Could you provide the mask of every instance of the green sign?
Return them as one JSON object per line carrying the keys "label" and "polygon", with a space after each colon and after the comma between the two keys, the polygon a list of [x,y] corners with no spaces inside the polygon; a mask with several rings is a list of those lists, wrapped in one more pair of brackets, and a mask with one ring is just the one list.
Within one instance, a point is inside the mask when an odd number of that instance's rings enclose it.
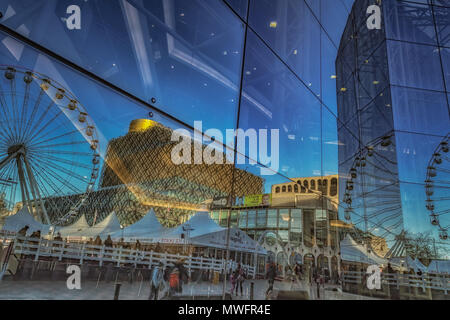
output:
{"label": "green sign", "polygon": [[247,207],[265,206],[269,206],[271,205],[272,195],[270,194],[259,194],[257,195],[251,195],[245,196],[244,201],[244,206]]}

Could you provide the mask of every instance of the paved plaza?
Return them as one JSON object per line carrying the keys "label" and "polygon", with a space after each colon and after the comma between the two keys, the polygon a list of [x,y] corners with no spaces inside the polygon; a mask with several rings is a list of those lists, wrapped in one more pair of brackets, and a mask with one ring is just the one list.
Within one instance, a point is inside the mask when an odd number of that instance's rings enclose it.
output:
{"label": "paved plaza", "polygon": [[[42,300],[111,300],[114,298],[115,285],[114,281],[108,282],[100,282],[90,281],[82,282],[80,290],[69,290],[66,285],[66,281],[22,281],[4,280],[0,282],[0,300],[33,300],[37,299]],[[121,282],[121,286],[119,300],[147,300],[150,292],[149,281],[137,281],[131,284],[128,282]],[[206,282],[196,283],[192,282],[183,286],[183,296],[193,299],[197,296],[218,296],[222,295],[223,289],[223,282],[216,285]],[[250,283],[254,282],[254,300],[265,300],[265,292],[267,288],[267,280],[248,280],[244,285],[244,292],[243,296],[232,296],[232,300],[248,300],[250,297]],[[292,286],[292,283],[286,282],[276,281],[274,285],[274,292],[295,290],[308,290],[311,300],[317,300],[317,288],[314,286],[311,288],[302,283]],[[331,291],[332,287],[329,287],[320,289],[320,299],[332,300],[361,299],[370,299],[367,297],[359,296],[335,291]],[[227,282],[227,293],[231,288]]]}

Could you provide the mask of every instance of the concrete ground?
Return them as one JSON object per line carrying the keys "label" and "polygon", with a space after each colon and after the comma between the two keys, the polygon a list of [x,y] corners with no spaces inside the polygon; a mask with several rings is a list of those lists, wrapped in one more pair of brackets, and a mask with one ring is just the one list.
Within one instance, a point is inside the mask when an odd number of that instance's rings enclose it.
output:
{"label": "concrete ground", "polygon": [[[66,281],[16,281],[3,279],[0,283],[0,300],[108,300],[112,300],[114,297],[115,286],[114,282],[99,282],[91,281],[81,282],[81,290],[69,290],[66,285]],[[128,282],[122,282],[119,298],[121,300],[147,300],[149,295],[150,289],[149,283],[145,281],[141,282],[139,281],[132,284]],[[223,282],[216,285],[206,282],[193,283],[185,284],[183,288],[183,296],[190,296],[209,296],[213,295],[217,296],[221,296],[223,291]],[[263,280],[247,280],[244,285],[243,292],[244,296],[232,296],[232,300],[248,300],[250,292],[250,282],[254,282],[254,300],[265,300],[265,292],[267,288],[267,281]],[[274,294],[281,290],[307,290],[310,295],[310,299],[318,300],[315,285],[311,289],[302,282],[293,286],[291,282],[282,282],[276,281],[274,285]],[[331,286],[326,289],[321,288],[320,299],[328,300],[370,299],[367,297],[359,296],[335,291],[331,291]],[[227,282],[227,293],[230,289],[230,285]]]}

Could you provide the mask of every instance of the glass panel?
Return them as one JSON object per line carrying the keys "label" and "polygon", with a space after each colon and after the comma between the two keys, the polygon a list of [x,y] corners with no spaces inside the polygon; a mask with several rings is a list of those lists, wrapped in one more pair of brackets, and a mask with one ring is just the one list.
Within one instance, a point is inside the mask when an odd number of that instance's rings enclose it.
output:
{"label": "glass panel", "polygon": [[327,210],[317,209],[315,214],[316,218],[316,227],[317,241],[317,245],[320,247],[327,246],[327,235],[328,231]]}
{"label": "glass panel", "polygon": [[277,210],[275,209],[269,209],[268,212],[267,224],[268,228],[277,228],[278,225],[276,224],[278,223]]}
{"label": "glass panel", "polygon": [[257,213],[257,218],[256,227],[266,227],[267,222],[267,214],[266,210],[258,210]]}
{"label": "glass panel", "polygon": [[239,228],[244,229],[247,227],[247,211],[240,211],[239,226]]}
{"label": "glass panel", "polygon": [[301,209],[291,209],[290,233],[290,241],[293,243],[299,244],[301,243],[302,233],[302,218]]}
{"label": "glass panel", "polygon": [[289,228],[289,219],[290,221],[289,213],[289,209],[280,209],[279,212],[279,217],[278,226],[280,229],[283,228]]}
{"label": "glass panel", "polygon": [[256,212],[255,210],[252,210],[248,211],[248,224],[247,228],[255,228],[256,224]]}
{"label": "glass panel", "polygon": [[[203,120],[203,128],[218,128],[223,129],[235,127],[244,37],[244,29],[241,22],[221,0],[202,1],[164,0],[140,1],[113,0],[107,1],[84,1],[80,6],[82,17],[80,30],[69,30],[61,17],[67,17],[66,10],[69,4],[65,1],[53,0],[45,1],[23,0],[21,1],[0,1],[1,12],[6,12],[8,7],[11,14],[1,22],[13,29],[19,28],[22,34],[112,83],[132,93],[142,99],[192,125],[194,120]],[[215,112],[209,112],[214,105]],[[208,113],[208,117],[198,117]]]}
{"label": "glass panel", "polygon": [[[388,41],[388,49],[390,76],[391,83],[395,85],[434,90],[440,91],[444,91],[442,71],[439,54],[440,50],[436,47],[393,41]],[[424,60],[428,63],[423,63]]]}
{"label": "glass panel", "polygon": [[392,105],[394,116],[395,128],[398,130],[428,134],[441,135],[449,131],[450,127],[449,123],[449,110],[448,108],[446,94],[442,93],[415,89],[402,88],[393,86],[391,89],[392,97]]}
{"label": "glass panel", "polygon": [[312,247],[315,242],[315,230],[314,228],[315,214],[314,210],[304,209],[303,212],[303,225],[304,245],[308,247]]}

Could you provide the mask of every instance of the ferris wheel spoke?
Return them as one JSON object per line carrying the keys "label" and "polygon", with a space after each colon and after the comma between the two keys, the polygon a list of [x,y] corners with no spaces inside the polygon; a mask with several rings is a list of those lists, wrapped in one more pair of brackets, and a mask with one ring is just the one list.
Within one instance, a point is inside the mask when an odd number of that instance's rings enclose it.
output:
{"label": "ferris wheel spoke", "polygon": [[69,132],[50,138],[49,138],[43,141],[37,142],[39,143],[30,144],[30,147],[32,147],[40,145],[44,143],[45,143],[56,140],[75,134],[79,132],[78,130],[74,130],[74,131]]}
{"label": "ferris wheel spoke", "polygon": [[8,165],[3,168],[0,172],[0,177],[1,191],[3,194],[6,190],[6,188],[12,184],[13,184],[13,181],[10,180],[14,169],[14,162],[10,162]]}
{"label": "ferris wheel spoke", "polygon": [[57,194],[61,191],[59,191],[57,186],[49,179],[39,171],[37,171],[37,175],[39,178],[40,184],[46,195],[45,200],[46,201],[53,207],[51,208],[57,212],[58,207],[51,196],[51,194],[46,187],[45,184],[46,183],[51,187],[56,194]]}
{"label": "ferris wheel spoke", "polygon": [[39,95],[33,107],[33,109],[25,127],[23,135],[20,139],[24,139],[27,135],[30,128],[33,123],[33,122],[38,110],[38,108],[40,104],[44,94],[44,92],[42,89],[39,91]]}
{"label": "ferris wheel spoke", "polygon": [[27,82],[26,84],[25,91],[25,95],[23,99],[22,110],[20,117],[19,126],[19,139],[22,137],[24,128],[25,128],[26,111],[28,104],[30,92],[30,83]]}
{"label": "ferris wheel spoke", "polygon": [[54,169],[62,172],[83,182],[85,183],[86,181],[86,179],[80,175],[69,170],[68,169],[54,163],[48,161],[42,160],[41,161],[41,162]]}
{"label": "ferris wheel spoke", "polygon": [[40,154],[42,155],[35,155],[38,157],[44,158],[46,159],[55,161],[73,166],[74,166],[87,169],[92,169],[92,166],[88,165],[78,162],[65,159],[52,156],[48,155],[44,155]]}
{"label": "ferris wheel spoke", "polygon": [[55,150],[44,150],[39,152],[38,154],[53,154],[64,155],[79,156],[83,156],[92,157],[92,153],[88,152],[77,152],[73,151]]}
{"label": "ferris wheel spoke", "polygon": [[58,187],[51,179],[45,178],[45,179],[49,184],[55,192],[55,194],[58,194],[62,192],[62,188],[64,187],[68,187],[70,189],[74,192],[80,192],[80,190],[74,187],[70,184],[65,181],[63,177],[62,177],[56,172],[52,170],[48,167],[41,167],[40,165],[36,165],[41,169],[42,173],[46,172],[59,182],[61,183],[61,187]]}
{"label": "ferris wheel spoke", "polygon": [[[1,110],[4,116],[4,121],[1,122],[6,123],[8,129],[6,133],[9,141],[13,141],[13,131],[10,125],[11,125],[11,121],[12,122],[8,115],[9,115],[9,112],[5,110],[7,108],[7,104],[5,99],[3,97],[3,93],[0,98],[2,98],[0,100]],[[2,128],[6,129],[6,127],[4,127]]]}
{"label": "ferris wheel spoke", "polygon": [[41,139],[41,136],[44,136],[50,134],[52,132],[58,132],[61,128],[65,128],[67,125],[67,123],[65,122],[61,122],[60,124],[54,127],[50,130],[51,132],[46,131],[42,133],[41,134],[41,135],[36,137],[35,140],[37,140]]}
{"label": "ferris wheel spoke", "polygon": [[12,109],[13,121],[13,132],[14,142],[16,142],[18,138],[18,131],[16,125],[15,127],[16,122],[15,119],[18,118],[17,109],[18,111],[17,104],[15,85],[15,81],[16,77],[14,77],[11,81],[10,79],[11,95],[12,104],[11,102]]}
{"label": "ferris wheel spoke", "polygon": [[37,147],[36,147],[37,149],[46,148],[50,148],[64,146],[69,146],[83,144],[87,144],[87,141],[85,140],[81,140],[83,141],[76,141],[64,143],[55,144],[49,145],[45,145]]}
{"label": "ferris wheel spoke", "polygon": [[55,107],[55,104],[53,100],[48,104],[48,105],[46,109],[41,115],[37,121],[30,130],[31,131],[26,134],[29,135],[34,135],[35,131],[39,126],[45,118],[50,110],[54,107]]}
{"label": "ferris wheel spoke", "polygon": [[52,123],[63,113],[61,109],[58,113],[45,124],[35,133],[29,138],[29,141],[33,141],[33,139],[43,131],[48,125]]}

